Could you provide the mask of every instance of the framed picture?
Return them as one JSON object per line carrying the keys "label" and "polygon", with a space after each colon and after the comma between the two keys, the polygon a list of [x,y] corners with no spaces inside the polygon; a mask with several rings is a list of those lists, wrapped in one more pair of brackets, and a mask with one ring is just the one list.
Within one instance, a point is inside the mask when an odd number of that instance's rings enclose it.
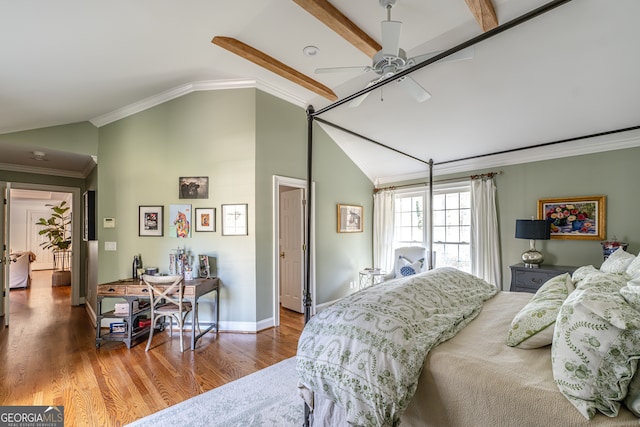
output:
{"label": "framed picture", "polygon": [[215,225],[216,221],[215,214],[217,209],[213,208],[195,208],[195,232],[212,232],[216,231]]}
{"label": "framed picture", "polygon": [[247,214],[248,204],[222,204],[222,235],[228,236],[239,235],[248,235],[248,221]]}
{"label": "framed picture", "polygon": [[169,212],[169,236],[179,238],[191,238],[191,204],[171,204]]}
{"label": "framed picture", "polygon": [[605,228],[606,196],[590,196],[588,197],[573,197],[544,199],[538,200],[538,219],[545,219],[550,223],[552,239],[568,239],[601,240],[605,239]]}
{"label": "framed picture", "polygon": [[139,236],[163,236],[163,206],[139,206]]}
{"label": "framed picture", "polygon": [[208,199],[209,195],[209,181],[208,177],[179,177],[179,199]]}
{"label": "framed picture", "polygon": [[337,206],[337,229],[338,233],[344,233],[363,232],[363,206],[339,204]]}

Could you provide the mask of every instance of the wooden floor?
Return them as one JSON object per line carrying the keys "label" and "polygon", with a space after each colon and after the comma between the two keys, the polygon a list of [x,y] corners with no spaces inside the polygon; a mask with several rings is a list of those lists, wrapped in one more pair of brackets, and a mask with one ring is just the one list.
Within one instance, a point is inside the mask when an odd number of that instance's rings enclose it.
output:
{"label": "wooden floor", "polygon": [[143,343],[128,349],[123,343],[109,342],[97,349],[95,345],[95,330],[84,307],[71,307],[70,302],[70,286],[51,287],[50,272],[36,270],[30,290],[11,290],[10,327],[0,326],[0,406],[17,405],[39,405],[64,406],[65,426],[121,426],[295,355],[298,339],[304,323],[303,316],[286,310],[281,310],[281,325],[255,334],[209,333],[198,342],[196,350],[181,353],[177,333],[171,339],[166,331],[154,336],[154,347],[147,353]]}

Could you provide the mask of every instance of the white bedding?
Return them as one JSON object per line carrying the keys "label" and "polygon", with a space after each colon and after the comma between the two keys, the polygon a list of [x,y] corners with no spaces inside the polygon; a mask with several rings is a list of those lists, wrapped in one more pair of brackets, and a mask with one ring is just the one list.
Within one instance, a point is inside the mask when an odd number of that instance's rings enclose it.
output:
{"label": "white bedding", "polygon": [[[622,408],[618,417],[612,419],[598,413],[592,420],[586,420],[558,390],[552,375],[550,347],[526,350],[506,346],[505,342],[511,321],[517,312],[531,299],[533,294],[502,292],[486,302],[480,314],[453,338],[432,349],[425,361],[416,392],[407,409],[400,419],[400,426],[455,427],[473,427],[608,426],[618,427],[640,425],[640,420],[631,414],[626,408]],[[346,426],[341,409],[320,395],[315,395],[313,427]]]}
{"label": "white bedding", "polygon": [[9,265],[10,283],[10,288],[27,288],[30,283],[30,262],[31,252],[14,253],[10,257],[12,261]]}

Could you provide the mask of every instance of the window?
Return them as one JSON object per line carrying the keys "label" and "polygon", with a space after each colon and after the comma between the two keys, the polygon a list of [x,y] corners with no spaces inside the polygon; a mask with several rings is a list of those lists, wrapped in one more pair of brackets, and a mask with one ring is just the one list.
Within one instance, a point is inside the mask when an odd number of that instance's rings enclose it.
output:
{"label": "window", "polygon": [[[449,266],[454,267],[467,272],[471,271],[470,237],[471,233],[470,196],[470,189],[468,185],[461,185],[459,183],[454,186],[434,186],[433,197],[433,222],[431,226],[433,234],[433,249],[436,253],[436,267]],[[428,246],[429,219],[425,216],[428,198],[428,189],[422,189],[396,193],[395,200],[394,235],[394,249],[403,246]]]}

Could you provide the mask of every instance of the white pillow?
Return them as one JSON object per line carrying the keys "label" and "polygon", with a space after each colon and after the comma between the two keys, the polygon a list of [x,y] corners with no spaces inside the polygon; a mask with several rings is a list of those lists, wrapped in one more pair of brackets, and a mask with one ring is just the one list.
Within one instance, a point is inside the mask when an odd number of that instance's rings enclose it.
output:
{"label": "white pillow", "polygon": [[568,272],[554,277],[541,286],[532,299],[513,319],[507,338],[507,345],[523,349],[531,349],[543,347],[551,344],[557,315],[563,302],[574,289],[574,285]]}
{"label": "white pillow", "polygon": [[414,262],[412,262],[404,256],[399,256],[396,266],[396,277],[404,277],[416,274],[423,271],[424,259],[422,258]]}
{"label": "white pillow", "polygon": [[636,257],[632,254],[625,251],[621,248],[619,248],[608,257],[603,263],[600,268],[600,271],[607,273],[619,273],[617,274],[625,273],[628,267]]}
{"label": "white pillow", "polygon": [[626,270],[626,272],[629,276],[633,277],[639,274],[640,272],[640,255],[636,256],[628,266]]}

